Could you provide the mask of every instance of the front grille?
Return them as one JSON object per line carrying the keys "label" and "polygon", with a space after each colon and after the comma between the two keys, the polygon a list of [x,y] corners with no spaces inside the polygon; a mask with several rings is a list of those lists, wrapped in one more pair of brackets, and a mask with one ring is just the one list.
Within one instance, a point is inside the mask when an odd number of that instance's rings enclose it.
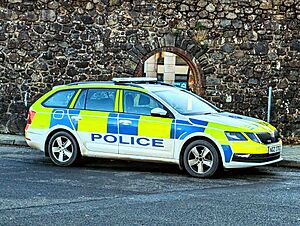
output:
{"label": "front grille", "polygon": [[274,133],[274,135],[271,134],[266,132],[256,133],[257,136],[261,142],[265,144],[269,144],[279,142],[280,138],[279,132],[276,130]]}
{"label": "front grille", "polygon": [[280,153],[276,153],[272,154],[252,154],[247,158],[243,157],[239,157],[238,154],[233,156],[232,161],[243,162],[260,163],[262,163],[272,161],[280,158]]}

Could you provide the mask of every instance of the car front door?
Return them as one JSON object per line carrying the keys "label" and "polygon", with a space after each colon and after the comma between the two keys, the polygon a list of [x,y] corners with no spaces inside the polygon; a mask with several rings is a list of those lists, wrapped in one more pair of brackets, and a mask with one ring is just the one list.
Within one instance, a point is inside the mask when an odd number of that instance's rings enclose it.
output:
{"label": "car front door", "polygon": [[102,88],[96,88],[94,89],[85,89],[81,91],[74,106],[74,109],[79,109],[80,111],[79,115],[71,116],[72,121],[76,128],[79,137],[84,145],[89,151],[94,152],[113,153],[118,154],[118,130],[117,124],[118,118],[117,109],[118,105],[114,103],[118,100],[118,90],[114,89]]}
{"label": "car front door", "polygon": [[163,158],[173,158],[174,139],[171,139],[171,133],[173,118],[167,117],[151,116],[151,110],[155,108],[160,108],[164,109],[164,106],[155,99],[146,93],[132,90],[128,90],[124,89],[120,99],[119,128],[119,154],[150,157]]}

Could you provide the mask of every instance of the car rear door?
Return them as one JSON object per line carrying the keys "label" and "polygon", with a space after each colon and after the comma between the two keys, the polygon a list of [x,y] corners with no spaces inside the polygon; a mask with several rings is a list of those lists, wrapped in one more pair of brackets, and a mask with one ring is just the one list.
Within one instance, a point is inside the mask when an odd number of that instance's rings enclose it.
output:
{"label": "car rear door", "polygon": [[118,89],[106,88],[93,88],[89,89],[83,89],[79,95],[74,106],[74,109],[79,109],[80,111],[79,115],[71,116],[73,122],[76,128],[77,133],[85,147],[91,152],[118,153],[118,135],[117,126],[118,116],[117,111],[118,105],[117,105],[119,93]]}
{"label": "car rear door", "polygon": [[141,156],[161,158],[173,158],[174,139],[171,139],[171,135],[173,118],[163,117],[151,116],[151,110],[158,107],[161,108],[165,108],[159,102],[149,95],[145,93],[126,89],[121,91],[119,121],[119,153],[127,155]]}

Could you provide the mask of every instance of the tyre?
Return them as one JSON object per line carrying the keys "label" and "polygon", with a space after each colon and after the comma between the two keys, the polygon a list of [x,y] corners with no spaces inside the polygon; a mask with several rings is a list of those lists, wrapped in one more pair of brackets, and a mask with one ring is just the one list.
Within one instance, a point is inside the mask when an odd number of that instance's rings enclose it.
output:
{"label": "tyre", "polygon": [[221,159],[220,158],[218,152],[214,146],[209,142],[204,140],[198,140],[190,143],[186,148],[184,152],[183,159],[184,167],[189,174],[194,177],[203,178],[207,178],[211,177],[215,175],[219,169]]}
{"label": "tyre", "polygon": [[78,146],[76,141],[74,137],[68,133],[63,131],[62,131],[55,133],[50,139],[48,146],[48,152],[50,157],[53,162],[54,163],[59,166],[69,166],[75,163],[80,154]]}

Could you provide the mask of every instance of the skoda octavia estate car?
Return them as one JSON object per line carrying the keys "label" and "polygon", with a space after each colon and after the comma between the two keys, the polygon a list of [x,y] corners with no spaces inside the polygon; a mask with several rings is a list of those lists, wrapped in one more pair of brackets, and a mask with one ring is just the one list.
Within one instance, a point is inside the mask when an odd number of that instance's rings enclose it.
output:
{"label": "skoda octavia estate car", "polygon": [[159,83],[154,79],[148,78],[119,78],[109,82],[81,82],[55,87],[39,99],[30,107],[25,134],[28,145],[41,150],[56,164],[60,166],[68,166],[76,162],[78,158],[86,156],[93,157],[174,163],[185,169],[192,177],[211,177],[221,168],[236,168],[260,166],[277,162],[281,160],[282,143],[276,129],[268,123],[261,120],[222,111],[197,95],[190,92],[167,84]]}

